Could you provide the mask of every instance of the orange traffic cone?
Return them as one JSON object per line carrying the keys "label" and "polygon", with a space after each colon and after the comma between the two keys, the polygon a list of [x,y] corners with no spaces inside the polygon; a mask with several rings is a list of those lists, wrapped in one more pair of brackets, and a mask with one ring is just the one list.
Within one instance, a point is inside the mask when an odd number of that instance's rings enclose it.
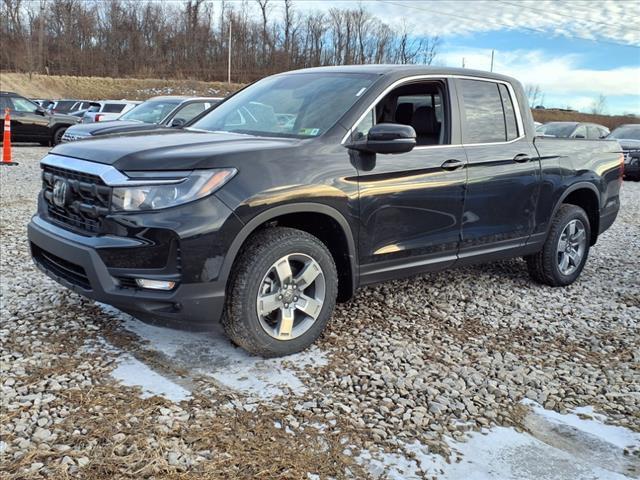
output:
{"label": "orange traffic cone", "polygon": [[9,166],[14,165],[18,165],[18,163],[12,161],[11,140],[11,125],[10,112],[8,108],[5,111],[3,139],[2,154],[2,162],[0,165],[4,165]]}

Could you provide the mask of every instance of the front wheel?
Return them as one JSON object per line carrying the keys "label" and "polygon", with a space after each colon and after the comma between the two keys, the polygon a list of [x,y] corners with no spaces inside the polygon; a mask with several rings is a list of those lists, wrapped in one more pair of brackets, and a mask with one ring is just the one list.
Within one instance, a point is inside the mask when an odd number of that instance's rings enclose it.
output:
{"label": "front wheel", "polygon": [[303,350],[312,344],[321,334],[328,322],[335,306],[338,287],[337,271],[332,255],[321,241],[306,232],[290,228],[274,227],[258,232],[243,248],[231,279],[222,323],[227,333],[233,342],[252,353],[266,357],[284,356]]}
{"label": "front wheel", "polygon": [[66,130],[66,128],[58,128],[54,133],[52,139],[52,145],[54,146],[59,144],[62,140],[62,138]]}
{"label": "front wheel", "polygon": [[585,265],[590,248],[591,228],[587,214],[583,209],[574,205],[566,204],[560,207],[553,220],[549,233],[542,250],[536,254],[525,257],[530,275],[536,281],[552,286],[565,286],[571,284],[577,279]]}

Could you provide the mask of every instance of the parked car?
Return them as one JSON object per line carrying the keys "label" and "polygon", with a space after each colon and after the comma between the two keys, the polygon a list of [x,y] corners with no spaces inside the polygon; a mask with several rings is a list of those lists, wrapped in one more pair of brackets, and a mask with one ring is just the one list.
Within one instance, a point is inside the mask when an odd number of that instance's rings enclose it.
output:
{"label": "parked car", "polygon": [[55,145],[59,143],[66,129],[70,126],[78,123],[79,119],[67,115],[50,113],[40,106],[30,100],[15,93],[2,91],[0,95],[0,130],[4,128],[5,116],[5,108],[9,108],[11,117],[11,140],[18,142],[38,142],[44,145]]}
{"label": "parked car", "polygon": [[221,101],[223,98],[211,97],[160,96],[151,98],[125,113],[115,120],[104,122],[77,125],[67,130],[62,140],[63,142],[84,139],[107,134],[147,131],[164,127],[180,127]]}
{"label": "parked car", "polygon": [[92,102],[88,100],[60,99],[53,102],[47,108],[54,113],[61,113],[70,114],[71,112],[75,112],[79,110],[87,110]]}
{"label": "parked car", "polygon": [[87,109],[82,118],[82,123],[87,123],[114,120],[120,117],[120,116],[133,108],[142,102],[137,101],[117,100],[107,100],[101,101],[91,102],[88,109]]}
{"label": "parked car", "polygon": [[600,139],[604,138],[610,133],[608,128],[598,124],[577,122],[548,122],[537,128],[537,133],[549,137],[582,139]]}
{"label": "parked car", "polygon": [[313,343],[327,325],[336,301],[350,298],[358,286],[460,265],[524,256],[532,279],[551,286],[567,286],[577,279],[598,236],[612,225],[618,213],[622,156],[617,141],[572,141],[556,138],[537,138],[522,85],[510,77],[474,70],[415,66],[368,65],[305,69],[267,77],[238,92],[182,129],[167,129],[60,144],[42,160],[43,186],[38,209],[27,230],[35,265],[55,280],[83,295],[115,306],[144,320],[211,327],[220,319],[232,341],[249,351],[264,356],[286,355],[303,349]]}
{"label": "parked car", "polygon": [[625,178],[631,179],[636,181],[640,180],[640,124],[626,124],[620,126],[613,130],[607,138],[617,140],[620,144],[622,148],[624,156],[624,172]]}

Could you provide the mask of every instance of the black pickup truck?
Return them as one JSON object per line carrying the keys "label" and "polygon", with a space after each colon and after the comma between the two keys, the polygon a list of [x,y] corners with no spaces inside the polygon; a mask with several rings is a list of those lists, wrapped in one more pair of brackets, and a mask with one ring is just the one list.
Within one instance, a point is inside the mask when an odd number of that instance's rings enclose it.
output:
{"label": "black pickup truck", "polygon": [[0,129],[4,129],[5,115],[5,109],[9,109],[11,118],[11,140],[15,142],[38,142],[44,146],[55,145],[59,143],[68,127],[77,124],[80,120],[74,116],[57,113],[52,113],[30,100],[15,93],[1,91],[0,96]]}
{"label": "black pickup truck", "polygon": [[205,327],[221,321],[232,340],[249,351],[264,356],[286,355],[308,347],[323,331],[337,302],[349,299],[358,286],[444,268],[522,256],[534,281],[553,286],[564,286],[576,281],[598,236],[613,224],[618,211],[623,159],[618,142],[537,138],[522,86],[510,77],[463,69],[374,65],[307,69],[267,77],[234,95],[182,129],[99,138],[57,146],[41,161],[43,185],[38,210],[27,228],[32,255],[39,268],[68,288],[149,321]]}

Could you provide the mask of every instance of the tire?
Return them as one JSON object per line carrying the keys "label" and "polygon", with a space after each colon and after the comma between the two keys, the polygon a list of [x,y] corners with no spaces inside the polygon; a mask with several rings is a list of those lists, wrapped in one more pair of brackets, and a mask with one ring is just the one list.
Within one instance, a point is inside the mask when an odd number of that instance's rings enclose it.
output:
{"label": "tire", "polygon": [[58,145],[61,141],[64,134],[67,128],[65,127],[61,127],[61,128],[56,129],[52,137],[52,146]]}
{"label": "tire", "polygon": [[[221,320],[225,330],[234,343],[251,353],[265,357],[275,357],[289,355],[305,349],[318,338],[326,326],[335,307],[338,287],[337,270],[331,253],[319,239],[303,231],[282,227],[269,227],[255,234],[243,248],[234,267],[227,291],[225,311]],[[306,278],[314,278],[313,283],[305,282],[305,278],[300,274],[304,269],[307,273]],[[276,305],[275,310],[269,310]]]}
{"label": "tire", "polygon": [[[525,258],[530,276],[537,282],[555,287],[571,285],[577,279],[582,271],[587,260],[590,247],[591,229],[587,214],[583,209],[575,205],[565,204],[560,207],[552,221],[549,233],[541,251]],[[575,226],[575,235],[571,234],[571,224]],[[568,244],[569,250],[562,248]],[[579,233],[582,226],[582,234]]]}

